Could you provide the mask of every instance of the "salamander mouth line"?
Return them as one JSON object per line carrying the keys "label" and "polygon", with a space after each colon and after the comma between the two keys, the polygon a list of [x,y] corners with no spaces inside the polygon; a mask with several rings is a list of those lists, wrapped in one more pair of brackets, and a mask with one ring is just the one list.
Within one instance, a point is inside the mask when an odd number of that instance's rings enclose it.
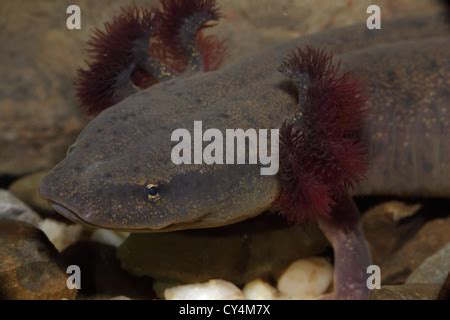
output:
{"label": "salamander mouth line", "polygon": [[80,217],[77,213],[65,206],[61,204],[51,200],[48,201],[50,201],[52,206],[58,213],[62,215],[66,218],[72,221],[83,224],[84,225],[93,228],[98,228],[99,226],[93,224],[87,221]]}
{"label": "salamander mouth line", "polygon": [[54,209],[60,214],[66,218],[77,223],[84,225],[87,227],[96,229],[100,228],[115,231],[125,232],[140,233],[147,233],[173,231],[185,229],[183,226],[185,226],[191,223],[195,223],[205,218],[209,214],[206,214],[194,220],[189,222],[173,223],[158,229],[144,228],[139,229],[133,228],[109,227],[108,226],[96,225],[82,218],[81,216],[71,209],[53,200],[48,200],[51,204]]}

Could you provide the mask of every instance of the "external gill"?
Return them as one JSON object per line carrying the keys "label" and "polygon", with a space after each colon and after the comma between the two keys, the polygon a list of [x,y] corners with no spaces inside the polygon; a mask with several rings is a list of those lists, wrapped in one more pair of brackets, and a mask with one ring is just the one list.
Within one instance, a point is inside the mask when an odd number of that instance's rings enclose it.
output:
{"label": "external gill", "polygon": [[105,31],[96,30],[93,36],[88,43],[89,47],[88,51],[90,60],[87,69],[78,69],[77,94],[87,114],[94,115],[126,98],[131,95],[156,83],[174,78],[182,73],[193,71],[210,71],[216,69],[222,60],[224,51],[223,43],[211,36],[204,36],[201,30],[207,27],[206,22],[219,19],[218,9],[214,0],[161,0],[162,8],[149,10],[135,7],[123,8],[121,14],[105,25]]}
{"label": "external gill", "polygon": [[[205,36],[203,33],[204,29],[211,27],[207,23],[211,21],[216,21],[221,17],[215,0],[162,0],[161,25],[158,31],[158,36],[165,45],[165,57],[176,62],[176,68],[179,72],[200,71],[207,71],[214,70],[222,60],[224,52],[223,43],[213,36]],[[211,60],[211,53],[213,56]]]}
{"label": "external gill", "polygon": [[368,299],[365,277],[366,268],[370,263],[370,257],[363,234],[358,223],[359,213],[348,192],[352,185],[363,178],[366,169],[365,160],[365,147],[356,133],[361,128],[365,113],[365,101],[360,82],[350,74],[339,72],[339,65],[333,66],[332,55],[308,46],[304,49],[298,49],[285,60],[279,70],[295,83],[299,92],[299,110],[296,116],[285,123],[280,130],[280,167],[279,176],[282,183],[282,191],[277,204],[280,213],[292,222],[317,222],[333,246],[335,257],[335,292],[331,297],[337,299]]}

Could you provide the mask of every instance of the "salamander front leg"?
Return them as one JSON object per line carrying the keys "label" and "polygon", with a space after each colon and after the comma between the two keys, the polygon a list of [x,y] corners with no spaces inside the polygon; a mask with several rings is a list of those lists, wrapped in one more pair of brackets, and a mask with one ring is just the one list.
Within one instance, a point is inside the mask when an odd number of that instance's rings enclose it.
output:
{"label": "salamander front leg", "polygon": [[334,268],[334,292],[324,297],[324,299],[353,300],[366,300],[369,296],[369,290],[366,283],[367,275],[366,271],[371,262],[371,256],[359,222],[359,212],[355,204],[351,198],[347,196],[334,210],[345,210],[345,212],[335,212],[332,216],[345,216],[355,219],[350,223],[344,223],[330,219],[326,220],[322,218],[319,222],[319,226],[331,243],[334,250],[335,265]]}

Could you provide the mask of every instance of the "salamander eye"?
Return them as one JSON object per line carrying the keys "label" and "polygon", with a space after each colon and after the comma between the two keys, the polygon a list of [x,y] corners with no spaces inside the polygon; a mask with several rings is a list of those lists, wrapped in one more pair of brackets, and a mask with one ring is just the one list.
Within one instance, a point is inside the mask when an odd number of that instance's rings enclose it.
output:
{"label": "salamander eye", "polygon": [[161,191],[158,185],[150,183],[146,185],[146,194],[148,199],[154,201],[159,199],[160,197],[160,193]]}

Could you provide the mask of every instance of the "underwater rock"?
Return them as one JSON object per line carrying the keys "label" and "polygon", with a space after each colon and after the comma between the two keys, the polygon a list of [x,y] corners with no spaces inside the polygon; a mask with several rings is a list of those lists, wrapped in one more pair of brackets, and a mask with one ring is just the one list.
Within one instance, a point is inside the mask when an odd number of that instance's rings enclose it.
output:
{"label": "underwater rock", "polygon": [[69,265],[79,265],[81,272],[81,288],[79,292],[80,297],[87,298],[94,297],[110,298],[123,295],[133,299],[148,299],[155,298],[152,287],[152,280],[145,277],[138,277],[131,275],[121,268],[119,262],[116,257],[116,248],[112,246],[100,243],[89,241],[81,241],[69,247],[61,253],[65,262]]}
{"label": "underwater rock", "polygon": [[412,216],[422,207],[418,204],[409,205],[398,201],[391,201],[376,206],[368,210],[362,217],[362,227],[372,255],[373,263],[378,265],[382,263],[388,256],[394,252],[398,244],[402,239],[403,234],[402,229],[405,229],[405,226],[399,226],[400,222],[405,218]]}
{"label": "underwater rock", "polygon": [[244,295],[240,289],[230,282],[218,279],[214,279],[204,283],[198,283],[178,286],[166,289],[165,292],[165,298],[168,300],[231,300],[244,299]]}
{"label": "underwater rock", "polygon": [[182,285],[184,285],[184,283],[181,283],[177,281],[163,281],[155,280],[153,283],[153,290],[155,293],[158,299],[165,299],[165,291],[166,289]]}
{"label": "underwater rock", "polygon": [[40,216],[25,204],[18,199],[12,194],[6,190],[0,190],[0,219],[8,219],[27,222],[35,226],[37,226],[41,220],[42,220]]}
{"label": "underwater rock", "polygon": [[108,300],[131,300],[131,299],[125,296],[119,296],[111,298]]}
{"label": "underwater rock", "polygon": [[[283,39],[296,37],[321,31],[325,29],[336,28],[347,25],[357,23],[366,23],[367,15],[360,13],[365,13],[369,5],[374,4],[372,0],[346,1],[312,0],[293,1],[291,0],[279,0],[275,2],[271,0],[227,0],[219,2],[223,7],[230,10],[230,14],[243,16],[252,25],[258,29],[258,31],[267,36],[277,37]],[[382,8],[383,19],[389,19],[394,17],[423,14],[430,14],[442,9],[443,5],[439,1],[401,0],[394,1],[384,0],[379,0],[375,3]]]}
{"label": "underwater rock", "polygon": [[[45,169],[50,169],[64,157],[67,149],[74,141],[89,119],[81,114],[76,96],[74,83],[78,67],[84,66],[86,43],[94,27],[102,27],[103,22],[120,12],[120,7],[131,3],[127,0],[113,0],[97,1],[81,0],[77,2],[82,12],[82,28],[78,30],[67,30],[65,20],[68,3],[61,1],[52,1],[37,5],[29,1],[12,1],[2,4],[0,11],[2,18],[1,24],[2,46],[0,53],[3,75],[0,79],[0,112],[1,116],[0,127],[0,144],[2,148],[0,155],[0,175],[8,175],[19,176]],[[151,6],[157,4],[157,0],[138,1],[140,5]]]}
{"label": "underwater rock", "polygon": [[446,278],[439,292],[438,299],[439,300],[450,300],[450,273],[449,273]]}
{"label": "underwater rock", "polygon": [[101,22],[101,12],[110,7],[107,3],[101,5],[89,4],[89,10],[83,10],[83,27],[75,32],[67,29],[65,23],[67,3],[61,2],[50,2],[37,6],[29,1],[13,1],[2,5],[2,49],[0,55],[3,75],[0,80],[0,112],[1,116],[0,127],[0,144],[2,148],[0,159],[0,175],[12,175],[16,176],[51,168],[64,157],[67,147],[72,143],[87,121],[81,114],[75,94],[74,82],[77,67],[83,63],[85,43],[95,21]]}
{"label": "underwater rock", "polygon": [[418,283],[439,284],[443,284],[450,272],[450,242],[442,248],[433,255],[429,257],[410,275],[406,281],[406,283]]}
{"label": "underwater rock", "polygon": [[394,285],[382,286],[381,289],[376,289],[371,291],[370,300],[437,300],[440,289],[440,286],[435,284],[406,284],[404,285]]}
{"label": "underwater rock", "polygon": [[46,237],[43,232],[29,224],[22,222],[10,220],[0,220],[0,299],[74,299],[78,291],[67,289],[66,280],[67,275],[58,252]]}
{"label": "underwater rock", "polygon": [[430,221],[421,228],[413,238],[408,241],[387,260],[380,266],[381,268],[382,283],[387,284],[400,284],[405,282],[408,277],[424,260],[432,255],[445,245],[450,242],[450,218],[439,219],[438,218]]}
{"label": "underwater rock", "polygon": [[41,229],[52,243],[60,252],[72,244],[78,241],[84,237],[86,237],[86,233],[84,227],[80,225],[70,225],[50,219],[45,219],[38,224],[39,229]]}
{"label": "underwater rock", "polygon": [[129,233],[110,230],[102,229],[95,229],[95,230],[92,234],[90,240],[101,243],[113,246],[115,247],[119,247],[125,240],[128,237]]}
{"label": "underwater rock", "polygon": [[256,279],[246,284],[243,289],[244,298],[248,300],[272,300],[276,299],[279,295],[276,289],[266,282],[260,279]]}
{"label": "underwater rock", "polygon": [[278,280],[277,288],[282,295],[294,299],[317,299],[327,291],[331,284],[333,279],[333,267],[326,259],[317,257],[300,259],[292,263],[283,273]]}
{"label": "underwater rock", "polygon": [[42,230],[53,245],[60,251],[62,250],[71,244],[81,239],[84,235],[85,228],[80,225],[68,224],[50,219],[44,219],[25,204],[14,196],[13,194],[6,190],[0,190],[0,219],[7,219],[27,222]]}
{"label": "underwater rock", "polygon": [[237,284],[244,284],[254,279],[268,275],[284,268],[294,260],[319,254],[327,247],[327,241],[317,227],[312,225],[308,226],[301,225],[289,226],[279,217],[272,215],[264,215],[233,225],[219,228],[181,231],[165,233],[131,234],[118,250],[118,255],[123,267],[131,273],[138,275],[146,275],[159,280],[172,280],[184,283],[201,282],[216,278],[227,280]]}
{"label": "underwater rock", "polygon": [[50,213],[55,211],[49,202],[41,197],[39,193],[39,186],[43,177],[49,172],[47,171],[43,171],[27,175],[16,180],[10,185],[9,190],[12,193],[18,198],[34,209],[40,212]]}

